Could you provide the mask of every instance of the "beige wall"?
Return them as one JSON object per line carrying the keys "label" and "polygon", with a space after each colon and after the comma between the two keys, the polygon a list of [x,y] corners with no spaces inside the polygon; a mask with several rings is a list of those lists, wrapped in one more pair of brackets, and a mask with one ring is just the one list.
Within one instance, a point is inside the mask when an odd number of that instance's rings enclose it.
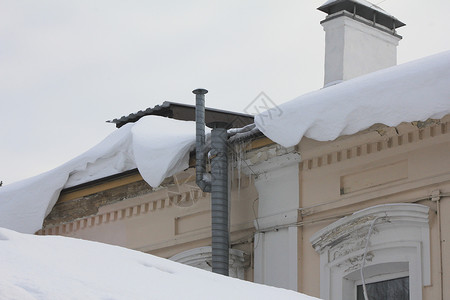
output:
{"label": "beige wall", "polygon": [[[339,219],[356,211],[376,205],[390,203],[419,203],[430,207],[429,219],[431,251],[431,285],[423,289],[423,299],[440,299],[440,246],[438,234],[439,228],[436,204],[429,199],[432,192],[438,190],[443,194],[450,194],[450,138],[448,117],[441,122],[415,125],[403,124],[396,129],[383,126],[377,126],[367,131],[351,136],[341,138],[336,141],[322,143],[305,139],[299,144],[299,151],[302,155],[302,162],[300,166],[300,201],[301,213],[300,218],[302,241],[299,245],[300,260],[299,271],[299,290],[314,296],[320,296],[320,263],[319,254],[313,249],[309,240],[314,233]],[[450,200],[448,196],[441,199],[441,223],[443,247],[443,260],[444,276],[450,268],[450,250],[445,242],[450,236],[450,224],[448,216],[450,212]],[[450,288],[444,284],[444,297],[450,297]],[[444,277],[444,282],[450,282],[448,278]]]}
{"label": "beige wall", "polygon": [[[150,253],[167,258],[184,251],[198,247],[211,245],[210,235],[211,229],[210,198],[208,193],[204,193],[195,185],[195,170],[191,168],[181,174],[177,174],[171,183],[157,189],[152,189],[141,195],[134,195],[116,202],[100,205],[96,213],[79,218],[70,220],[63,218],[65,222],[51,221],[55,224],[47,225],[39,234],[57,234],[112,244]],[[230,182],[233,188],[231,194],[230,240],[232,248],[244,251],[247,255],[248,265],[246,269],[246,279],[252,280],[253,276],[250,258],[253,250],[252,246],[254,229],[253,222],[255,218],[254,203],[257,199],[255,190],[248,177],[242,176],[239,181],[237,173]],[[132,183],[128,182],[124,185],[112,185],[119,191],[129,189]],[[84,196],[68,200],[76,203]],[[56,205],[51,215],[64,215],[54,213],[60,206]],[[86,195],[85,198],[89,200],[92,195]],[[125,192],[115,192],[125,196]],[[70,211],[76,210],[73,205]],[[83,204],[89,207],[89,202]],[[238,192],[237,186],[241,187]]]}
{"label": "beige wall", "polygon": [[[320,296],[320,259],[309,240],[314,233],[345,216],[364,208],[387,203],[419,203],[430,207],[429,219],[431,250],[431,285],[423,288],[424,299],[439,299],[441,292],[441,273],[439,226],[441,230],[442,249],[443,283],[449,282],[450,260],[450,249],[446,241],[450,240],[450,204],[448,196],[440,198],[440,227],[437,212],[437,203],[429,200],[431,194],[438,189],[443,194],[450,195],[450,149],[449,116],[439,121],[431,121],[423,123],[403,124],[395,128],[378,125],[357,134],[343,137],[331,142],[319,142],[304,138],[294,150],[284,150],[265,138],[253,141],[247,145],[246,164],[252,171],[247,170],[248,176],[242,174],[239,184],[236,170],[231,181],[231,242],[233,248],[242,250],[248,255],[247,280],[253,280],[253,243],[255,231],[254,223],[259,204],[253,171],[259,168],[265,174],[278,163],[277,158],[288,157],[295,152],[300,153],[301,161],[291,160],[291,164],[298,165],[298,188],[298,204],[299,210],[298,219],[284,225],[298,228],[297,278],[299,291],[315,296]],[[201,192],[195,184],[194,169],[190,169],[166,181],[161,188],[144,190],[136,183],[137,177],[122,184],[118,183],[102,188],[108,191],[118,190],[105,195],[120,195],[121,199],[112,203],[101,202],[95,213],[59,222],[53,219],[39,234],[59,234],[124,246],[168,258],[178,253],[198,247],[210,245],[210,206],[209,195]],[[103,195],[101,190],[94,189],[92,195],[77,194],[75,198],[65,196],[64,201],[90,200],[92,196]],[[134,185],[144,192],[127,195],[123,190],[130,189]],[[278,201],[284,201],[282,190],[279,199],[270,194],[270,200],[275,207]],[[450,298],[450,285],[443,284],[444,297]]]}

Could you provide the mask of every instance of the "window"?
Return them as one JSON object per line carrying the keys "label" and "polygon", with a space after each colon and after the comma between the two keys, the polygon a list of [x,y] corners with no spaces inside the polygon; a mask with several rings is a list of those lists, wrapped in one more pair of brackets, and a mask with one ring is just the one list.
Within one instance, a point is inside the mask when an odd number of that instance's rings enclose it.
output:
{"label": "window", "polygon": [[[391,299],[383,294],[388,288],[388,293],[391,297],[395,292],[401,296],[391,298],[418,300],[422,300],[422,287],[430,284],[430,246],[429,241],[428,206],[413,204],[387,204],[372,207],[356,212],[352,215],[341,219],[315,233],[310,240],[314,248],[320,255],[320,297],[326,300],[347,299],[359,300],[364,298],[361,294],[361,288],[362,282],[360,273],[364,253],[367,249],[365,265],[363,272],[368,294],[372,295],[371,300],[384,299]],[[374,227],[369,239],[368,249],[365,247],[370,226]]]}
{"label": "window", "polygon": [[[409,300],[409,275],[408,277],[404,277],[382,281],[371,283],[366,283],[366,289],[369,299],[374,300]],[[365,300],[362,285],[357,285],[357,300]]]}

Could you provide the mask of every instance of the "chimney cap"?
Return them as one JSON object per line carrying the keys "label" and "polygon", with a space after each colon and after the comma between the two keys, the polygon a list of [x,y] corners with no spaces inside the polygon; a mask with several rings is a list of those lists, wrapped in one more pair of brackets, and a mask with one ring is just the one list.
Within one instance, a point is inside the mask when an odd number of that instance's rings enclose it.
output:
{"label": "chimney cap", "polygon": [[376,23],[384,26],[392,30],[404,26],[405,24],[379,7],[365,0],[329,0],[317,9],[330,15],[342,11],[347,11],[355,14],[361,17],[370,21],[375,20]]}

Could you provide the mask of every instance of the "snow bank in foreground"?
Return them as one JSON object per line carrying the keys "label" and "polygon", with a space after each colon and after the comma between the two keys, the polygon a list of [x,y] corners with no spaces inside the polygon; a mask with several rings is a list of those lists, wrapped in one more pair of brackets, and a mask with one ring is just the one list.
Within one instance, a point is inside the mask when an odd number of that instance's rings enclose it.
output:
{"label": "snow bank in foreground", "polygon": [[137,168],[147,183],[156,188],[166,178],[188,168],[189,158],[189,152],[195,147],[195,122],[181,121],[155,116],[145,116],[135,123],[127,124],[115,131],[100,143],[86,152],[61,166],[50,171],[28,179],[2,187],[0,191],[0,226],[27,233],[34,233],[42,227],[42,223],[47,214],[51,211],[59,196],[60,191],[65,188]]}
{"label": "snow bank in foreground", "polygon": [[368,128],[374,124],[381,123],[390,126],[396,126],[402,122],[423,121],[429,118],[441,118],[445,115],[450,113],[450,51],[408,63],[382,70],[304,95],[278,106],[283,113],[279,116],[274,116],[268,112],[263,112],[255,117],[255,123],[259,130],[272,140],[286,147],[295,146],[304,136],[320,141],[333,140],[342,135],[349,135]]}
{"label": "snow bank in foreground", "polygon": [[317,299],[291,291],[252,283],[215,274],[143,253],[115,246],[58,236],[38,236],[22,234],[6,229],[0,228],[0,299],[44,299],[48,300],[55,299],[143,299],[147,300],[156,299],[214,299],[218,300],[223,299],[284,299],[311,300]]}

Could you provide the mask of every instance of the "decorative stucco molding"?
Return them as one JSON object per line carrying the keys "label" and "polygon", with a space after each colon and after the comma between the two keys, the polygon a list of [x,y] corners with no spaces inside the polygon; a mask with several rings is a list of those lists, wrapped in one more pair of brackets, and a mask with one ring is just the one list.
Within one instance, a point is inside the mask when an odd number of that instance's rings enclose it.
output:
{"label": "decorative stucco molding", "polygon": [[273,144],[251,151],[247,152],[246,155],[245,166],[244,164],[243,171],[248,175],[252,174],[258,176],[261,174],[273,171],[277,169],[281,169],[287,166],[293,165],[299,163],[301,159],[300,154],[297,152],[295,147],[291,147],[287,148],[281,146],[277,144]]}
{"label": "decorative stucco molding", "polygon": [[375,130],[379,135],[378,139],[376,140],[371,139],[369,142],[343,147],[336,151],[329,151],[326,153],[311,157],[304,158],[301,164],[301,169],[305,171],[325,166],[368,155],[377,153],[391,149],[408,145],[449,133],[450,122],[444,120],[445,118],[441,120],[429,120],[425,122],[413,122],[409,124],[410,128],[404,132],[396,127],[386,127]]}
{"label": "decorative stucco molding", "polygon": [[198,200],[206,197],[206,193],[193,184],[185,184],[172,188],[166,188],[165,193],[161,193],[160,199],[153,199],[149,200],[145,195],[136,198],[129,201],[123,201],[106,206],[100,208],[99,212],[95,215],[91,215],[68,222],[47,226],[35,233],[39,235],[53,235],[66,234],[92,227],[119,221],[129,218],[137,217],[138,216],[155,212],[159,210],[173,206],[184,207],[190,206]]}
{"label": "decorative stucco molding", "polygon": [[353,299],[356,285],[360,279],[359,272],[365,250],[365,245],[369,229],[373,223],[373,232],[369,239],[370,243],[367,252],[365,273],[369,277],[375,277],[392,273],[402,274],[410,277],[410,299],[422,299],[422,287],[431,284],[430,258],[430,246],[428,216],[429,207],[417,204],[385,204],[364,209],[337,221],[317,232],[311,237],[310,241],[315,250],[320,254],[320,297],[326,300],[343,299]]}
{"label": "decorative stucco molding", "polygon": [[[169,258],[170,260],[174,261],[205,270],[212,271],[212,250],[211,246],[206,246],[192,249],[179,253]],[[247,262],[243,251],[235,249],[230,249],[229,260],[229,276],[234,278],[245,279],[245,269]]]}

